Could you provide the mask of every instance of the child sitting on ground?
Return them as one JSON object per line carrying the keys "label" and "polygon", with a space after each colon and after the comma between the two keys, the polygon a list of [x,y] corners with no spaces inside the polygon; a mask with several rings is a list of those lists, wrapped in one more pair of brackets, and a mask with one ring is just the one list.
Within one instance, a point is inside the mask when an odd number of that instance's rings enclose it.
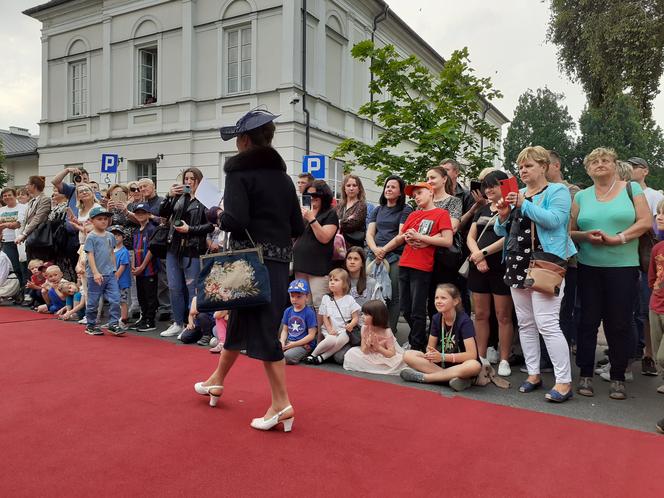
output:
{"label": "child sitting on ground", "polygon": [[340,350],[349,342],[349,334],[359,322],[359,315],[361,308],[350,294],[350,278],[348,272],[342,269],[334,269],[329,274],[329,287],[330,293],[323,296],[319,309],[319,313],[323,319],[321,331],[324,338],[320,341],[310,356],[304,360],[309,364],[321,364]]}
{"label": "child sitting on ground", "polygon": [[110,321],[107,328],[110,333],[117,336],[126,333],[119,325],[120,311],[120,293],[117,279],[115,274],[116,270],[116,263],[113,250],[116,244],[114,235],[106,231],[112,214],[101,207],[95,206],[89,211],[89,217],[94,229],[87,235],[83,249],[87,257],[86,266],[87,288],[86,316],[87,322],[85,332],[90,335],[103,335],[103,331],[96,324],[99,301],[103,297],[109,304]]}
{"label": "child sitting on ground", "polygon": [[289,285],[288,290],[292,306],[288,307],[284,312],[281,323],[282,327],[280,339],[286,363],[291,365],[298,363],[311,353],[315,345],[315,339],[318,331],[316,314],[312,307],[307,305],[307,297],[309,293],[309,285],[305,279],[296,279]]}
{"label": "child sitting on ground", "polygon": [[196,342],[198,345],[205,346],[209,345],[212,335],[212,330],[214,326],[214,322],[213,313],[209,312],[199,312],[197,309],[197,300],[195,295],[192,300],[189,312],[188,322],[185,328],[178,338],[183,343],[188,344]]}
{"label": "child sitting on ground", "polygon": [[39,259],[32,259],[28,264],[28,268],[31,273],[31,277],[26,283],[26,288],[31,299],[25,299],[25,304],[31,306],[34,310],[41,304],[43,304],[43,300],[41,292],[43,284],[47,281],[44,274],[44,262]]}
{"label": "child sitting on ground", "polygon": [[400,372],[401,377],[404,381],[427,383],[449,382],[449,386],[456,391],[461,391],[467,388],[472,384],[472,380],[480,373],[481,367],[475,337],[475,331],[473,323],[463,310],[459,291],[453,284],[441,284],[436,287],[435,298],[435,307],[438,312],[432,317],[430,333],[426,353],[415,350],[405,351],[404,360],[409,367]]}
{"label": "child sitting on ground", "polygon": [[59,319],[64,320],[79,319],[82,312],[84,312],[85,306],[85,299],[83,298],[78,285],[72,282],[63,282],[61,285],[63,292],[67,295],[66,302],[66,310],[60,314]]}
{"label": "child sitting on ground", "polygon": [[44,274],[46,281],[41,287],[41,296],[44,303],[37,307],[37,312],[47,314],[53,314],[57,312],[61,309],[66,306],[66,296],[59,290],[60,284],[63,280],[63,273],[57,265],[50,265],[45,269]]}
{"label": "child sitting on ground", "polygon": [[350,349],[345,355],[343,366],[346,370],[363,372],[375,374],[398,375],[406,366],[403,360],[403,350],[397,342],[388,324],[389,316],[385,303],[381,300],[369,300],[362,307],[364,322],[361,333],[361,345]]}

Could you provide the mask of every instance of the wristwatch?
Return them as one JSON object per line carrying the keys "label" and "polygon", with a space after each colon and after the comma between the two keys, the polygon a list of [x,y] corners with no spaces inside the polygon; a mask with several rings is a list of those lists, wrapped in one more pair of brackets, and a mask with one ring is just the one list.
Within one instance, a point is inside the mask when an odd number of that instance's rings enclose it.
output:
{"label": "wristwatch", "polygon": [[483,248],[482,253],[485,257],[488,256],[488,252],[485,248],[484,250]]}

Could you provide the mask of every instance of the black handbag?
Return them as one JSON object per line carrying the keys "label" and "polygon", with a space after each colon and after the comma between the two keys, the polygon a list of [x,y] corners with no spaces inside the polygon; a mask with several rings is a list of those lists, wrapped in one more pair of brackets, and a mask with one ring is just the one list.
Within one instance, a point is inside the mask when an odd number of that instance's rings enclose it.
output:
{"label": "black handbag", "polygon": [[224,243],[224,251],[217,253],[205,255],[200,258],[201,267],[197,283],[197,308],[199,312],[211,312],[219,310],[227,310],[264,305],[271,303],[271,293],[269,272],[263,261],[262,248],[254,243],[249,233],[244,230],[254,248],[236,250],[230,249],[228,238]]}
{"label": "black handbag", "polygon": [[165,258],[168,248],[168,241],[170,229],[169,225],[159,224],[148,241],[148,248],[154,257],[161,259]]}
{"label": "black handbag", "polygon": [[50,223],[46,222],[41,224],[27,236],[25,243],[28,250],[46,248],[52,248],[53,244],[53,236]]}
{"label": "black handbag", "polygon": [[437,248],[435,252],[435,266],[456,274],[464,262],[462,235],[458,231],[454,234],[452,245],[448,248]]}

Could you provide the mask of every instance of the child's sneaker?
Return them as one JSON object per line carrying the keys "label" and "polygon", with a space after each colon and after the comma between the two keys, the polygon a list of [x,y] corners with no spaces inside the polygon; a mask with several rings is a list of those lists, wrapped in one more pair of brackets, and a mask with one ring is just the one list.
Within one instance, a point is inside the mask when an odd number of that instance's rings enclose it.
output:
{"label": "child's sneaker", "polygon": [[99,326],[95,325],[88,324],[85,329],[85,333],[89,335],[103,335],[103,332]]}
{"label": "child's sneaker", "polygon": [[203,346],[209,346],[210,342],[211,336],[207,335],[203,335],[197,342],[198,345]]}
{"label": "child's sneaker", "polygon": [[112,335],[119,336],[124,335],[127,331],[118,324],[110,324],[112,325],[108,325],[107,329]]}
{"label": "child's sneaker", "polygon": [[85,315],[82,319],[78,320],[78,322],[76,323],[86,325],[87,323],[87,318]]}

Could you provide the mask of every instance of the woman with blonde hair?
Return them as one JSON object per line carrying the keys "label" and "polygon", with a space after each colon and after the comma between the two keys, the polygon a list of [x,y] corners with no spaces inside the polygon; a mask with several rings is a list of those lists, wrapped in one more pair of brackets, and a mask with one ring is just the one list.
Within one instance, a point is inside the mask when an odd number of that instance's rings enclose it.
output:
{"label": "woman with blonde hair", "polygon": [[594,185],[575,194],[572,210],[571,234],[578,247],[578,290],[580,301],[581,314],[578,332],[576,362],[580,369],[580,377],[576,392],[585,396],[594,396],[594,391],[592,383],[598,328],[602,321],[609,348],[610,372],[610,398],[620,400],[626,399],[625,372],[628,366],[628,359],[634,348],[632,321],[634,298],[638,291],[639,265],[638,238],[651,227],[652,217],[643,191],[638,183],[620,180],[618,173],[618,162],[615,150],[600,147],[593,150],[584,160],[584,166]]}
{"label": "woman with blonde hair", "polygon": [[359,177],[353,174],[349,174],[344,177],[342,184],[342,198],[341,202],[337,208],[337,212],[339,220],[340,230],[345,240],[348,247],[357,246],[364,247],[366,232],[367,207],[365,190]]}
{"label": "woman with blonde hair", "polygon": [[540,146],[531,146],[522,150],[516,159],[520,177],[526,187],[518,191],[509,193],[494,204],[499,217],[493,228],[497,236],[504,236],[504,259],[506,270],[504,281],[510,288],[518,320],[520,340],[526,363],[528,377],[518,390],[524,394],[541,387],[540,362],[541,353],[539,336],[542,336],[553,365],[556,384],[544,397],[553,402],[565,402],[573,396],[569,347],[560,328],[559,313],[565,282],[561,283],[560,292],[553,295],[535,290],[525,284],[529,266],[535,252],[548,261],[566,267],[567,259],[577,253],[576,249],[568,234],[571,200],[568,189],[562,184],[548,183],[546,175],[550,160],[548,151]]}

